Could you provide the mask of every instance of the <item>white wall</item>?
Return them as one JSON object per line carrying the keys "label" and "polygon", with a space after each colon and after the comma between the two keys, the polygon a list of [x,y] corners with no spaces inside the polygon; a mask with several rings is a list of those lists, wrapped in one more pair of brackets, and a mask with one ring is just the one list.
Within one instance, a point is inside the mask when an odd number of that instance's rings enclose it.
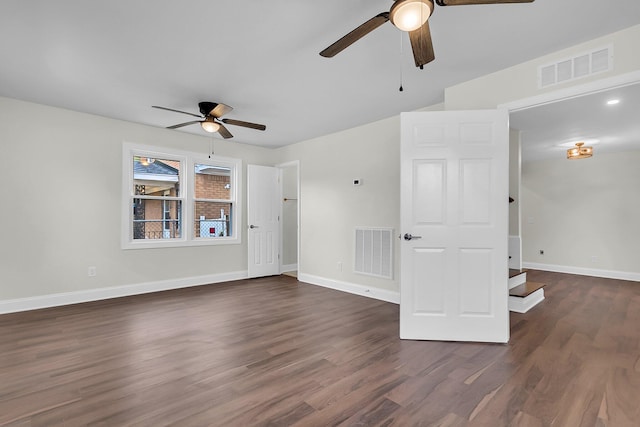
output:
{"label": "white wall", "polygon": [[[279,149],[283,161],[300,159],[300,197],[301,221],[300,226],[301,240],[298,273],[393,291],[398,291],[397,256],[394,266],[394,280],[374,278],[353,273],[354,257],[354,230],[356,226],[370,226],[391,227],[397,230],[399,225],[399,116],[380,121]],[[362,186],[352,186],[353,178],[362,179]],[[342,262],[342,272],[338,268],[338,262]]]}
{"label": "white wall", "polygon": [[[120,239],[121,219],[122,141],[208,153],[210,138],[99,117],[0,97],[0,140],[2,155],[0,198],[2,205],[0,212],[1,241],[0,252],[0,301],[150,282],[246,271],[247,263],[246,237],[241,245],[135,250],[122,250]],[[223,156],[243,158],[244,163],[274,164],[274,151],[218,140],[214,144],[216,153]],[[87,266],[97,266],[97,277],[87,277]],[[242,223],[246,226],[246,211]]]}
{"label": "white wall", "polygon": [[[523,253],[525,263],[536,263],[573,268],[602,270],[616,272],[640,273],[640,193],[638,187],[640,180],[640,150],[620,153],[595,153],[593,158],[569,161],[564,158],[524,163],[522,178],[522,217]],[[539,250],[544,250],[544,255],[539,255]]]}
{"label": "white wall", "polygon": [[[445,104],[447,110],[496,108],[499,105],[551,92],[568,87],[587,83],[592,81],[629,73],[640,69],[640,55],[638,55],[638,45],[640,38],[640,24],[627,29],[532,60],[479,78],[450,87],[445,90]],[[549,87],[545,89],[538,89],[537,67],[606,45],[612,45],[614,50],[613,69],[607,72],[570,82]]]}
{"label": "white wall", "polygon": [[513,198],[513,202],[509,204],[509,236],[520,236],[520,195],[521,173],[521,156],[520,133],[514,130],[510,130],[509,139],[509,196]]}

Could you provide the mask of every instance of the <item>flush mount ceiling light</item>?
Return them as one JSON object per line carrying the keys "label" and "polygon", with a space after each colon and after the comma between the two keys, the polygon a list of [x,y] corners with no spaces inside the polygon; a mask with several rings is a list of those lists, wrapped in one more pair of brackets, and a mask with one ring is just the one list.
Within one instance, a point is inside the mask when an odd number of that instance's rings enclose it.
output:
{"label": "flush mount ceiling light", "polygon": [[213,117],[208,117],[203,121],[201,123],[201,127],[207,132],[212,133],[217,132],[220,128],[220,124],[216,122],[215,121]]}
{"label": "flush mount ceiling light", "polygon": [[593,153],[593,147],[588,146],[584,146],[584,142],[577,142],[574,147],[567,150],[567,159],[580,159],[592,157]]}
{"label": "flush mount ceiling light", "polygon": [[400,0],[395,2],[390,10],[389,18],[394,25],[401,30],[409,32],[420,28],[427,20],[431,15],[433,11],[433,2],[429,0]]}

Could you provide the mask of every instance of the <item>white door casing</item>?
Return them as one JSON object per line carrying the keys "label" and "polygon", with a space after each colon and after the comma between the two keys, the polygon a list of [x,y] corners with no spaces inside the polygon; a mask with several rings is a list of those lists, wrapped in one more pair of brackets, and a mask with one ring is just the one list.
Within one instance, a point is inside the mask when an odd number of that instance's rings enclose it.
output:
{"label": "white door casing", "polygon": [[509,338],[508,287],[508,113],[504,110],[454,111],[419,113],[402,113],[401,118],[401,233],[419,237],[401,241],[401,272],[400,337],[404,339],[493,342],[507,342]]}
{"label": "white door casing", "polygon": [[259,277],[279,274],[279,239],[280,235],[279,214],[280,189],[278,180],[279,172],[277,168],[264,166],[247,165],[248,237],[248,277]]}

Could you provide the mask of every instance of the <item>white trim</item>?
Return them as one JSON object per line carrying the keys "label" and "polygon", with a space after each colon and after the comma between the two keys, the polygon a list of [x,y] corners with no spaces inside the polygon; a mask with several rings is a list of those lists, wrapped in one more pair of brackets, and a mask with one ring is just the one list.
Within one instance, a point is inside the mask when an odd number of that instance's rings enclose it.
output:
{"label": "white trim", "polygon": [[508,307],[509,305],[509,311],[520,313],[525,313],[538,304],[544,300],[544,291],[542,287],[526,297],[519,297],[509,296]]}
{"label": "white trim", "polygon": [[549,264],[545,264],[528,262],[524,262],[522,267],[531,269],[572,274],[596,277],[640,282],[640,273],[619,271],[606,270],[569,266],[564,266]]}
{"label": "white trim", "polygon": [[247,278],[247,271],[232,272],[210,275],[150,282],[104,288],[62,293],[0,301],[0,314],[19,312],[67,305],[149,293],[198,286],[244,279]]}
{"label": "white trim", "polygon": [[295,271],[297,271],[298,267],[298,266],[297,262],[296,264],[292,264],[282,265],[281,268],[281,273]]}
{"label": "white trim", "polygon": [[499,109],[506,109],[511,113],[530,108],[540,106],[599,92],[615,88],[631,85],[640,82],[640,70],[616,76],[602,79],[580,85],[577,85],[551,92],[497,105]]}
{"label": "white trim", "polygon": [[352,283],[330,279],[318,276],[303,273],[298,275],[298,281],[310,284],[324,287],[340,291],[367,297],[384,301],[396,304],[400,304],[400,296],[399,292],[370,287]]}

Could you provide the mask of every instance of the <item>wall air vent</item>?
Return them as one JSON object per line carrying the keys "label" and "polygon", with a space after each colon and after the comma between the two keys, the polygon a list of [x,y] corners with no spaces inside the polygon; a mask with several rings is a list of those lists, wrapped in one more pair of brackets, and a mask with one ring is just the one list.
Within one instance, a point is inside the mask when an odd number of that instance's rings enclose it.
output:
{"label": "wall air vent", "polygon": [[392,266],[393,258],[392,254],[393,242],[392,238],[393,234],[393,229],[389,228],[375,228],[357,227],[355,231],[355,262],[354,271],[357,273],[390,279],[392,279]]}
{"label": "wall air vent", "polygon": [[608,46],[582,53],[578,55],[538,67],[538,82],[539,88],[543,88],[571,81],[611,70],[613,67],[613,46]]}

